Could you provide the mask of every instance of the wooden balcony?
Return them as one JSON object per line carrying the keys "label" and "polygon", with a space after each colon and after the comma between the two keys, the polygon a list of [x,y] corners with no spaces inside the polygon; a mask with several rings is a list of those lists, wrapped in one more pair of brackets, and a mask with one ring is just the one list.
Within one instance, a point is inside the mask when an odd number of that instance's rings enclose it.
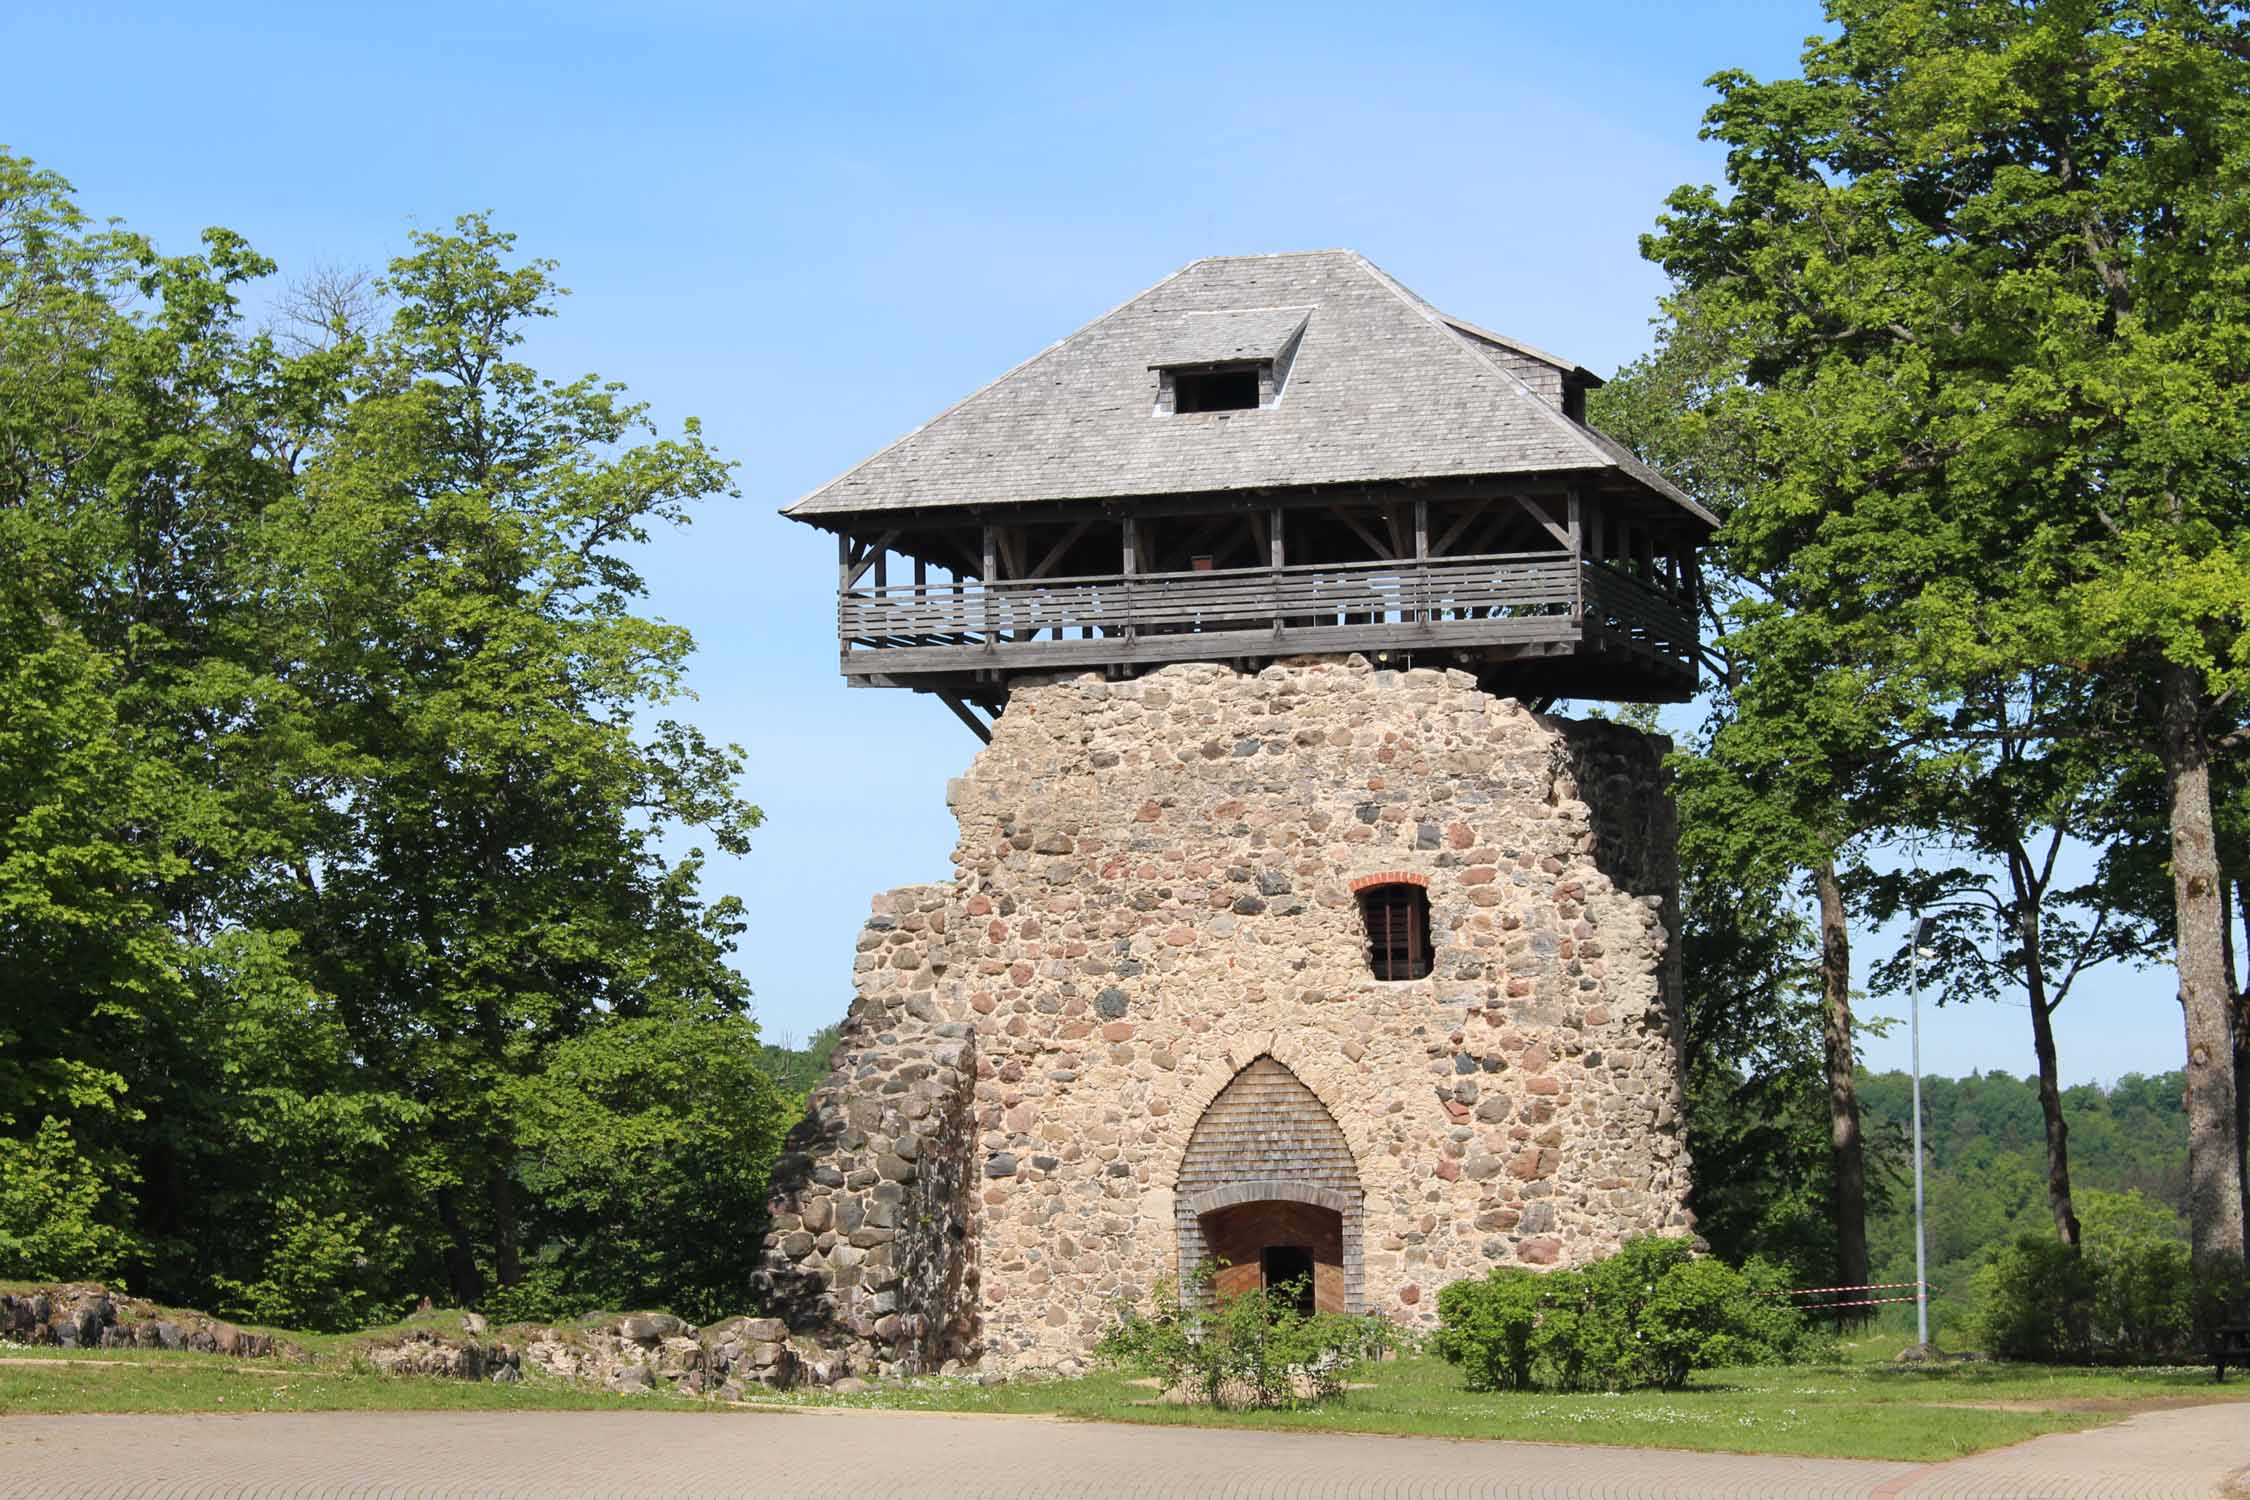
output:
{"label": "wooden balcony", "polygon": [[1563,657],[1594,657],[1639,687],[1621,695],[1612,680],[1583,695],[1683,699],[1694,691],[1696,629],[1683,600],[1609,565],[1559,550],[1445,558],[983,582],[976,580],[848,588],[839,597],[838,626],[842,671],[858,685],[939,686],[942,681],[996,684],[1019,674],[1133,668],[1189,660],[1256,662],[1303,653],[1393,653],[1430,665],[1459,665],[1482,671],[1510,662],[1544,662],[1549,678],[1568,680]]}

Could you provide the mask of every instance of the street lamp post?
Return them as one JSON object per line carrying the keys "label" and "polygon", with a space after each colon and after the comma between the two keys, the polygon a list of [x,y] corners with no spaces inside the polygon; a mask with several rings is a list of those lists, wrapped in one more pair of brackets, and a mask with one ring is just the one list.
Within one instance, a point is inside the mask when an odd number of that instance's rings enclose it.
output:
{"label": "street lamp post", "polygon": [[1924,1167],[1919,1036],[1919,965],[1923,950],[1921,944],[1929,919],[1917,914],[1910,937],[1910,1023],[1912,1091],[1917,1333],[1919,1344],[1926,1347],[1929,1343],[1924,1196]]}

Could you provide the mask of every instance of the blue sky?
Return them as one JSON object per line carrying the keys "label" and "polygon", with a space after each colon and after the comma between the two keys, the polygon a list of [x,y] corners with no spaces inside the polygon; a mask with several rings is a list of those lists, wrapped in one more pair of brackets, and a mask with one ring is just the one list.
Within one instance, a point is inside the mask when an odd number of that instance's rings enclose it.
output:
{"label": "blue sky", "polygon": [[[692,413],[740,467],[741,492],[647,549],[653,609],[697,634],[696,720],[748,752],[748,787],[770,818],[750,857],[712,865],[710,888],[745,897],[753,924],[739,957],[770,1035],[803,1034],[843,1013],[853,938],[871,892],[949,874],[952,830],[942,791],[976,746],[941,706],[917,694],[846,690],[832,665],[833,541],[773,512],[1079,324],[1201,255],[1342,246],[1358,249],[1443,308],[1608,371],[1644,350],[1661,281],[1635,248],[1673,185],[1717,179],[1720,159],[1695,133],[1713,71],[1786,72],[1819,11],[1803,3],[1339,6],[755,6],[656,2],[632,6],[27,6],[8,27],[19,66],[0,105],[0,141],[70,176],[91,213],[119,216],[178,249],[207,223],[231,226],[285,265],[381,265],[414,229],[485,208],[575,292],[531,352],[549,373],[621,378],[669,424]],[[2162,974],[2106,980],[2072,998],[2059,1020],[2069,1079],[2177,1067],[2183,1044],[2169,983]],[[2026,1012],[1983,1004],[1930,1017],[1924,1059],[1932,1071],[2031,1067]],[[1904,1028],[1867,1048],[1875,1066],[1904,1064]]]}

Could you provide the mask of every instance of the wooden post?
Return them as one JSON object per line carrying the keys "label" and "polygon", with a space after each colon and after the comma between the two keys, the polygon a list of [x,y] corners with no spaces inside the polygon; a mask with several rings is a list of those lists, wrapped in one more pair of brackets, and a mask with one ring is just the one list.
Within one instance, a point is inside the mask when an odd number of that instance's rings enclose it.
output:
{"label": "wooden post", "polygon": [[983,743],[990,744],[992,736],[990,728],[982,721],[978,719],[959,695],[943,689],[935,689],[935,694]]}
{"label": "wooden post", "polygon": [[1280,599],[1285,583],[1283,570],[1287,566],[1284,538],[1284,510],[1279,506],[1271,508],[1269,515],[1270,566],[1275,592],[1276,611],[1273,620],[1273,632],[1277,637],[1284,631],[1286,618],[1281,609]]}
{"label": "wooden post", "polygon": [[1413,503],[1413,522],[1417,596],[1413,613],[1414,623],[1426,627],[1430,620],[1429,601],[1429,546],[1428,501],[1418,496]]}
{"label": "wooden post", "polygon": [[994,591],[996,542],[995,527],[987,521],[982,528],[983,559],[982,564],[982,582],[984,598],[984,649],[989,653],[996,649],[997,603]]}
{"label": "wooden post", "polygon": [[1133,619],[1134,596],[1133,576],[1138,572],[1137,523],[1133,517],[1128,516],[1122,523],[1123,594],[1126,613],[1125,637],[1129,648],[1137,639],[1137,626]]}
{"label": "wooden post", "polygon": [[1567,526],[1570,542],[1572,576],[1571,617],[1574,624],[1583,619],[1583,536],[1580,492],[1575,485],[1567,489]]}

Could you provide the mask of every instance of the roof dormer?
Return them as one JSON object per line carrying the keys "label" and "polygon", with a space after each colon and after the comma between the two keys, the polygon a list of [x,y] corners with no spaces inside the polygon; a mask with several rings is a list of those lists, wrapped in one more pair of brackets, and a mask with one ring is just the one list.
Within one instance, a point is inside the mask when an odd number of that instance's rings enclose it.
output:
{"label": "roof dormer", "polygon": [[1310,308],[1299,306],[1186,312],[1161,333],[1149,367],[1157,379],[1154,409],[1159,416],[1223,413],[1271,408],[1280,398],[1310,315]]}

